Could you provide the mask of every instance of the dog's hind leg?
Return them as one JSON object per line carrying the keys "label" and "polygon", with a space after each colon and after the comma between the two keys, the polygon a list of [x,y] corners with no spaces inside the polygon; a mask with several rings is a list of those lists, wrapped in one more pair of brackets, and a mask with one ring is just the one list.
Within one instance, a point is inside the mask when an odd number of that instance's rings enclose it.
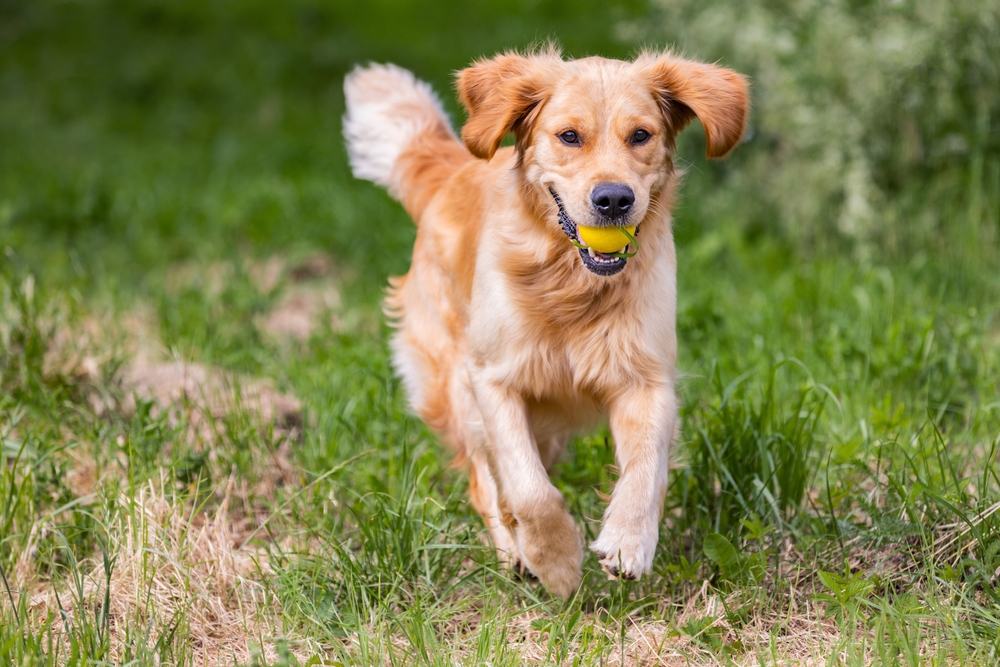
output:
{"label": "dog's hind leg", "polygon": [[551,472],[552,468],[562,455],[566,448],[570,438],[568,435],[556,435],[537,441],[540,459],[547,473]]}
{"label": "dog's hind leg", "polygon": [[529,573],[521,559],[508,520],[505,524],[498,488],[487,459],[486,436],[478,406],[473,395],[469,376],[464,367],[454,367],[450,382],[450,397],[452,413],[450,434],[451,442],[460,452],[459,456],[469,462],[469,494],[472,505],[482,518],[501,562],[509,565],[516,571],[522,574]]}
{"label": "dog's hind leg", "polygon": [[522,574],[528,573],[525,564],[521,561],[513,535],[509,527],[505,525],[499,501],[498,489],[489,468],[484,449],[479,449],[470,455],[470,472],[469,491],[471,503],[485,523],[500,561],[509,565],[516,571]]}

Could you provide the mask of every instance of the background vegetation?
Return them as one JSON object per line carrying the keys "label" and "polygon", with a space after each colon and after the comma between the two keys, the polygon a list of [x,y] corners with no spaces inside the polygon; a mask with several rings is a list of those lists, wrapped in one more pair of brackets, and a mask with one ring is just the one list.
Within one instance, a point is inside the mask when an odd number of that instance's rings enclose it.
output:
{"label": "background vegetation", "polygon": [[[995,665],[1000,659],[1000,479],[997,475],[1000,419],[1000,6],[987,0],[694,2],[482,1],[463,6],[384,0],[367,2],[0,1],[0,664],[776,664]],[[635,583],[606,582],[590,556],[579,595],[565,604],[500,569],[464,496],[466,480],[405,403],[388,364],[379,297],[388,275],[405,272],[414,228],[384,192],[350,177],[340,135],[343,75],[359,61],[394,61],[433,83],[460,122],[450,91],[450,73],[477,57],[553,36],[569,55],[627,56],[643,45],[674,45],[688,55],[733,66],[754,79],[754,114],[746,142],[727,161],[707,163],[697,126],[679,144],[688,172],[675,223],[680,259],[679,329],[685,422],[653,575]],[[594,536],[614,473],[606,430],[578,437],[555,477],[587,539]]]}

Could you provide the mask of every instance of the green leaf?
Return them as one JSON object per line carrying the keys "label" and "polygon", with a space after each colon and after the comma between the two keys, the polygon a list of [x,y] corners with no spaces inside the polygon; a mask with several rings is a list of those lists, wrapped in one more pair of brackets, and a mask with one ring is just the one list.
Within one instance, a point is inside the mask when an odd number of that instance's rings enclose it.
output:
{"label": "green leaf", "polygon": [[730,541],[722,535],[717,533],[710,533],[704,540],[703,549],[706,556],[716,563],[724,577],[731,579],[733,575],[738,574],[741,568],[739,553]]}

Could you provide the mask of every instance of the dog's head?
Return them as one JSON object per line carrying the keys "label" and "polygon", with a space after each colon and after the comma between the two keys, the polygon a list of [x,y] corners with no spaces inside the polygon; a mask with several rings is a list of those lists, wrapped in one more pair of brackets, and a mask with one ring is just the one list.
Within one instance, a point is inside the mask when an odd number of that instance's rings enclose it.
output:
{"label": "dog's head", "polygon": [[[528,55],[509,53],[476,63],[458,74],[457,88],[469,115],[461,136],[472,154],[490,160],[508,133],[514,133],[518,168],[527,182],[557,207],[559,222],[568,236],[583,246],[578,227],[637,226],[646,218],[673,171],[672,154],[677,134],[696,116],[706,131],[708,157],[723,157],[741,140],[748,109],[747,82],[741,75],[725,68],[682,59],[669,53],[643,53],[633,62],[594,58],[565,61],[551,48]],[[622,253],[602,253],[581,247],[580,255],[586,268],[599,275],[612,275],[622,270],[627,260]]]}

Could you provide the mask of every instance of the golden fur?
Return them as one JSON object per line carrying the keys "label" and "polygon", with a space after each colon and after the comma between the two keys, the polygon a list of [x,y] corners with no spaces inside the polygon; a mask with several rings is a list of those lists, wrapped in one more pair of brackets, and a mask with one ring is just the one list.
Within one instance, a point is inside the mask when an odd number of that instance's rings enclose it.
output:
{"label": "golden fur", "polygon": [[[600,535],[591,546],[610,575],[636,579],[652,567],[667,478],[668,447],[679,429],[675,388],[676,261],[669,214],[676,180],[673,155],[676,134],[695,116],[702,122],[710,158],[723,156],[740,141],[747,113],[747,84],[730,69],[685,60],[668,53],[644,53],[631,62],[594,58],[564,61],[553,48],[526,55],[509,53],[478,62],[457,74],[457,89],[469,116],[458,142],[430,89],[400,68],[376,65],[354,71],[345,82],[348,108],[344,126],[355,173],[387,186],[416,221],[418,229],[410,272],[392,280],[385,309],[399,326],[392,342],[394,360],[415,411],[470,464],[470,496],[504,559],[535,574],[554,595],[570,596],[580,582],[582,554],[577,529],[546,474],[573,433],[609,419],[621,476],[611,497]],[[587,269],[560,225],[555,192],[569,217],[579,224],[602,224],[591,196],[596,185],[610,182],[627,185],[634,193],[631,221],[640,225],[640,250],[617,275],[598,275]],[[568,145],[559,137],[569,129],[579,134],[579,145]],[[508,133],[515,135],[515,146],[498,148]],[[637,127],[653,136],[637,144]]]}

